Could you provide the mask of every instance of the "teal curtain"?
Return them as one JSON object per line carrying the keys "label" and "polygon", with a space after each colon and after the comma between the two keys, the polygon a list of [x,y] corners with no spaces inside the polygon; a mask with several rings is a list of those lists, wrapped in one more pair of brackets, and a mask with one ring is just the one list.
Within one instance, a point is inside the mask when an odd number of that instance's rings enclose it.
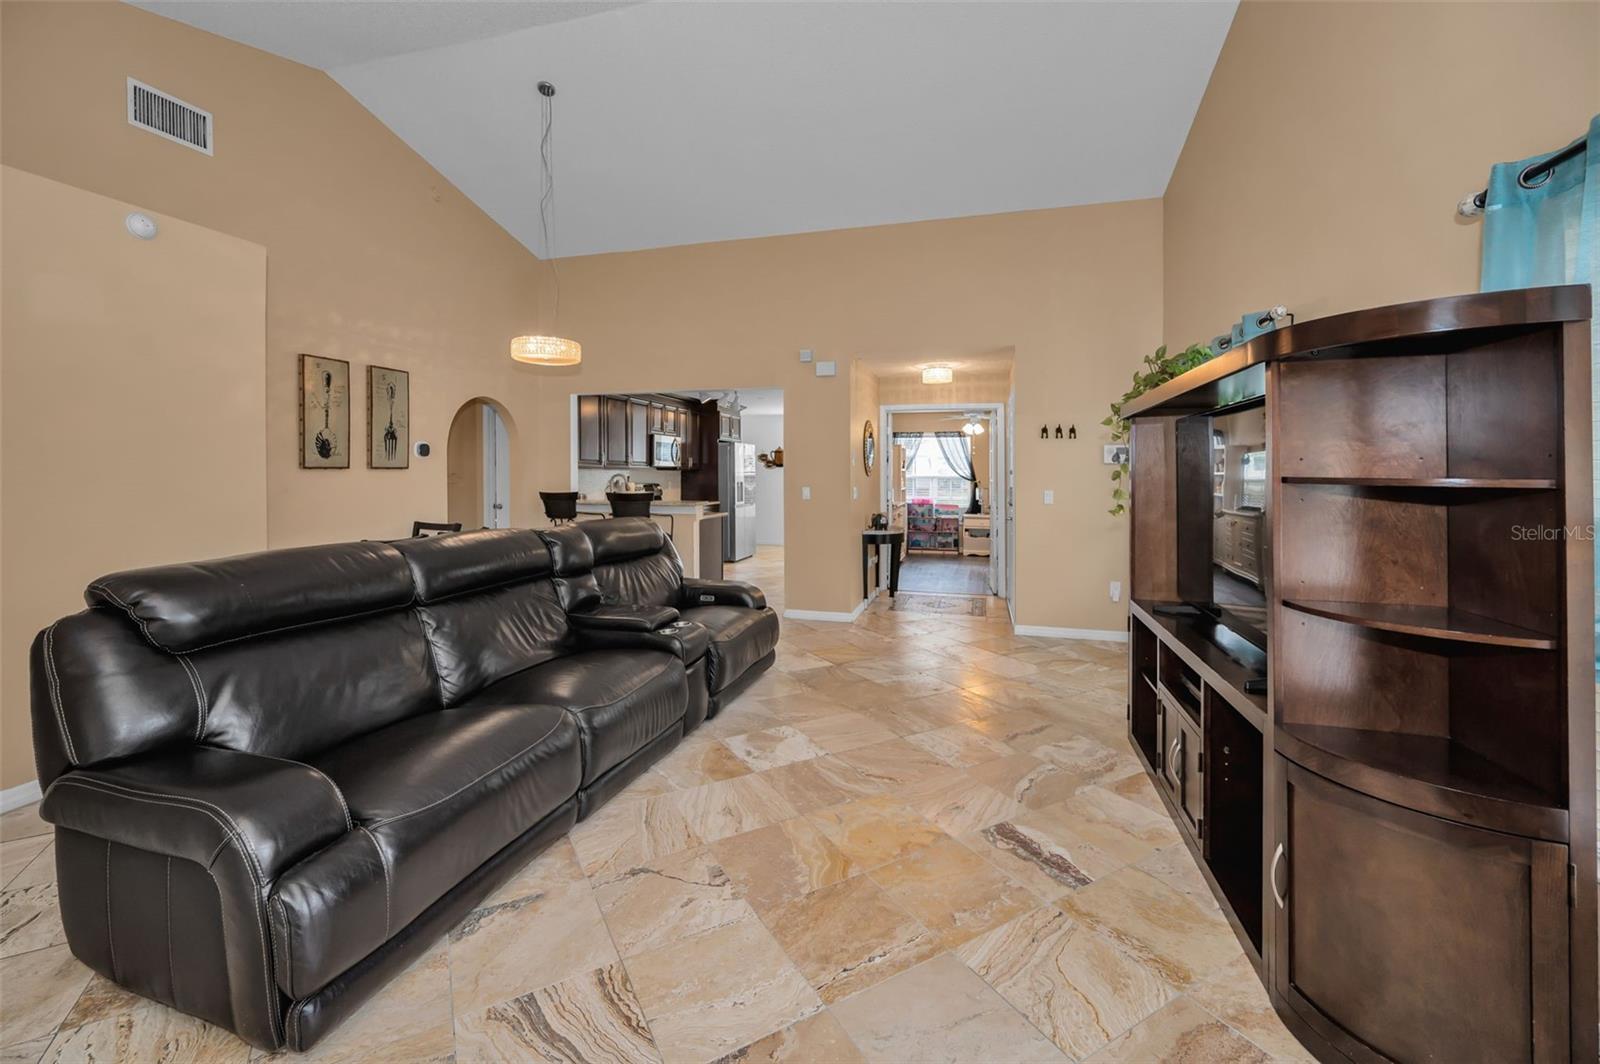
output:
{"label": "teal curtain", "polygon": [[[1587,150],[1556,167],[1547,177],[1526,188],[1519,179],[1524,170],[1555,152],[1493,166],[1485,201],[1481,285],[1484,291],[1587,282],[1594,290],[1597,244],[1600,240],[1600,115],[1588,127]],[[1591,364],[1594,381],[1600,382],[1600,319],[1591,321]],[[1592,390],[1592,446],[1600,454],[1600,383]],[[1595,499],[1600,507],[1600,462],[1596,463]],[[1600,646],[1600,613],[1596,613],[1596,635]],[[1597,597],[1600,601],[1600,578],[1597,574]],[[1600,677],[1600,657],[1597,653],[1596,670]]]}

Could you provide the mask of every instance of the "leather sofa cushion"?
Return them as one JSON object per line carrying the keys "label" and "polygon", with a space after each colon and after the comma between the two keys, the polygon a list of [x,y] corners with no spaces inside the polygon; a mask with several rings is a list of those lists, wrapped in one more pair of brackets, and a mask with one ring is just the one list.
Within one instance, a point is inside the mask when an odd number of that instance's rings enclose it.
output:
{"label": "leather sofa cushion", "polygon": [[342,791],[355,825],[351,832],[281,875],[272,893],[269,914],[279,957],[279,986],[293,999],[312,994],[371,952],[487,860],[576,793],[581,769],[576,722],[566,711],[549,705],[506,705],[501,707],[445,710],[418,716],[353,740],[310,760]]}
{"label": "leather sofa cushion", "polygon": [[150,643],[170,652],[185,653],[239,639],[406,606],[413,600],[412,579],[398,551],[384,543],[360,542],[269,551],[207,561],[132,570],[104,576],[90,584],[84,596],[90,606],[105,606],[123,611]]}
{"label": "leather sofa cushion", "polygon": [[779,622],[776,613],[769,608],[755,609],[739,606],[719,606],[684,607],[680,612],[683,620],[699,624],[710,630],[711,642],[707,654],[707,684],[712,693],[720,692],[776,647],[779,637]]}
{"label": "leather sofa cushion", "polygon": [[568,618],[558,602],[553,583],[546,578],[512,586],[471,593],[419,608],[445,706],[458,705],[485,687],[509,675],[552,658],[563,651],[570,631]]}
{"label": "leather sofa cushion", "polygon": [[578,729],[583,758],[581,785],[586,786],[649,743],[684,717],[688,697],[686,669],[678,657],[653,651],[608,649],[568,655],[514,674],[486,688],[464,705],[464,709],[497,705],[542,703],[562,706],[571,713]]}
{"label": "leather sofa cushion", "polygon": [[551,576],[552,562],[549,549],[537,532],[528,530],[482,529],[447,536],[421,537],[395,542],[394,547],[405,559],[415,583],[418,600],[424,603],[434,603],[458,594]]}

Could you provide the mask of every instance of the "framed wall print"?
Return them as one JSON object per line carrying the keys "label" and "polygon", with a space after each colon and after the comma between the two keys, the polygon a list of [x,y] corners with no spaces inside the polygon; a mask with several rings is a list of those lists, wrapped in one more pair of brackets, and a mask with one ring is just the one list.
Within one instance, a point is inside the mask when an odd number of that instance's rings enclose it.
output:
{"label": "framed wall print", "polygon": [[350,466],[350,387],[348,362],[301,353],[299,360],[300,411],[299,415],[300,467],[307,469],[344,469]]}
{"label": "framed wall print", "polygon": [[411,444],[409,426],[409,374],[405,371],[370,364],[367,369],[367,402],[368,416],[367,435],[368,467],[375,469],[408,469]]}

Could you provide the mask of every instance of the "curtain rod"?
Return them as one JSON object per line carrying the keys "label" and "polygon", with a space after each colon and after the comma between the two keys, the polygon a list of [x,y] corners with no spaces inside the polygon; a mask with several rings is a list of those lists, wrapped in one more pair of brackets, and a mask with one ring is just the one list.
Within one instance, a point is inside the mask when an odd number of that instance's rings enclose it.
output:
{"label": "curtain rod", "polygon": [[[1518,176],[1518,184],[1524,188],[1536,187],[1532,182],[1549,175],[1556,167],[1577,157],[1587,150],[1587,140],[1580,139],[1567,147],[1540,161],[1529,165]],[[1464,216],[1471,216],[1482,212],[1486,206],[1488,190],[1486,189],[1458,204],[1458,213]]]}

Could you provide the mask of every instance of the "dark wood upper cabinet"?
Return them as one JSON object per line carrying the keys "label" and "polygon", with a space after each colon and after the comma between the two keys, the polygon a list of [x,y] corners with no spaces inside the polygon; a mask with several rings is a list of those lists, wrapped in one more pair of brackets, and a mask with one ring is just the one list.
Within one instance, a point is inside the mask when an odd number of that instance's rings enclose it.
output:
{"label": "dark wood upper cabinet", "polygon": [[601,396],[596,395],[579,395],[577,402],[578,433],[577,446],[577,460],[579,465],[598,466],[604,462],[604,434]]}
{"label": "dark wood upper cabinet", "polygon": [[649,425],[652,409],[649,403],[629,398],[627,402],[627,418],[628,424],[626,450],[626,463],[631,466],[650,466],[649,435]]}
{"label": "dark wood upper cabinet", "polygon": [[629,448],[629,405],[626,397],[606,395],[602,397],[602,416],[604,448],[603,464],[610,468],[626,464]]}

